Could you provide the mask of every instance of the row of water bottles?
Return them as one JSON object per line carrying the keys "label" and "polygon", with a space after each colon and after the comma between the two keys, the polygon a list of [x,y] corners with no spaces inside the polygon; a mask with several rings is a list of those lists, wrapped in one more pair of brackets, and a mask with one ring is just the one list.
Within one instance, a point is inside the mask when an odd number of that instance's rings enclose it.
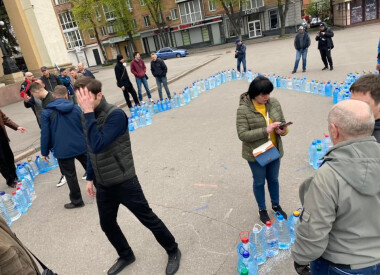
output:
{"label": "row of water bottles", "polygon": [[279,250],[285,250],[290,248],[296,237],[296,229],[300,214],[300,211],[294,211],[289,219],[285,220],[283,216],[276,212],[276,218],[273,225],[269,220],[264,227],[256,224],[249,235],[249,231],[241,232],[239,236],[241,241],[237,247],[238,259],[237,271],[239,275],[254,275],[258,274],[258,266],[266,262],[267,258],[275,257],[279,252]]}
{"label": "row of water bottles", "polygon": [[325,134],[322,140],[320,139],[315,139],[309,147],[309,165],[311,165],[316,171],[321,165],[323,160],[322,159],[328,151],[333,145],[329,135]]}

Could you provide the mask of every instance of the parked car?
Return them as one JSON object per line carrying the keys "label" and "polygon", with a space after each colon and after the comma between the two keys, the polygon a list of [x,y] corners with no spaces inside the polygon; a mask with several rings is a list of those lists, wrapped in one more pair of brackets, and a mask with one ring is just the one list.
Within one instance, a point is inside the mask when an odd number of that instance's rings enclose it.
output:
{"label": "parked car", "polygon": [[322,22],[320,18],[316,17],[314,18],[312,18],[310,24],[311,27],[315,27],[319,26],[321,22]]}
{"label": "parked car", "polygon": [[187,56],[189,54],[187,50],[183,49],[179,49],[168,47],[164,48],[163,48],[157,51],[156,55],[162,59],[172,58],[176,57],[178,58]]}

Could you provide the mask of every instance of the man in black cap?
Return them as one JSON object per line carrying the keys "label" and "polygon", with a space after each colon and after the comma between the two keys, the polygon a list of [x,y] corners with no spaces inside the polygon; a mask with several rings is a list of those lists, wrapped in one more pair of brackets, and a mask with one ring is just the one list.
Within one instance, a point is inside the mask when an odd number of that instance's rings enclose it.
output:
{"label": "man in black cap", "polygon": [[240,72],[240,64],[243,63],[243,68],[245,73],[246,71],[246,48],[245,43],[244,45],[240,39],[238,39],[235,41],[236,47],[235,56],[237,59],[237,71]]}
{"label": "man in black cap", "polygon": [[324,64],[324,68],[321,70],[327,70],[328,68],[328,63],[330,66],[330,70],[333,70],[333,63],[331,55],[331,51],[334,47],[333,43],[332,38],[334,35],[333,31],[329,28],[328,28],[326,23],[324,22],[320,24],[320,30],[317,34],[315,40],[318,41],[318,48],[320,52],[322,60]]}
{"label": "man in black cap", "polygon": [[68,77],[67,70],[64,68],[60,68],[60,75],[59,77],[61,81],[63,86],[65,86],[68,92],[68,94],[69,100],[70,100],[75,104],[77,104],[76,98],[74,94],[73,85],[73,84],[69,75]]}
{"label": "man in black cap", "polygon": [[43,74],[40,79],[42,80],[45,85],[45,89],[50,92],[52,93],[54,89],[57,85],[62,85],[62,83],[58,76],[55,75],[50,73],[46,66],[42,66],[41,69],[42,74]]}
{"label": "man in black cap", "polygon": [[135,105],[140,105],[139,98],[138,100],[137,94],[131,82],[130,81],[126,68],[123,64],[126,61],[120,53],[118,56],[117,54],[117,63],[114,69],[117,82],[117,86],[122,89],[126,102],[129,108],[132,108],[132,104],[129,98],[129,94],[131,94],[133,98]]}

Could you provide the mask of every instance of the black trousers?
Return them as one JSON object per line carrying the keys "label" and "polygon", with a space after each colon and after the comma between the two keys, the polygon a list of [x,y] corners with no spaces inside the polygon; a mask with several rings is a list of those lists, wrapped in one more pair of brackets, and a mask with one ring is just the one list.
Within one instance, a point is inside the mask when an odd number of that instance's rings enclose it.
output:
{"label": "black trousers", "polygon": [[87,165],[87,154],[85,153],[86,154],[79,155],[73,158],[63,159],[58,159],[59,166],[62,174],[66,177],[67,183],[70,191],[69,196],[72,203],[76,205],[79,204],[83,203],[81,192],[78,181],[75,165],[75,159],[76,159],[80,162],[84,169],[86,169]]}
{"label": "black trousers", "polygon": [[331,68],[333,65],[333,63],[331,55],[331,49],[320,49],[321,58],[326,68],[327,66],[328,68],[328,64],[329,64]]}
{"label": "black trousers", "polygon": [[124,183],[108,187],[103,186],[96,184],[97,190],[96,196],[101,227],[109,240],[116,250],[120,257],[127,258],[133,254],[132,250],[128,243],[117,222],[117,215],[120,203],[121,204],[128,208],[144,226],[151,230],[156,239],[169,255],[177,250],[178,246],[173,236],[165,225],[151,209],[145,197],[137,176]]}
{"label": "black trousers", "polygon": [[126,101],[128,107],[131,108],[132,108],[132,104],[129,98],[129,94],[131,94],[133,98],[135,105],[140,105],[139,98],[138,100],[137,94],[133,86],[132,85],[128,86],[129,87],[124,86],[125,88],[123,92],[124,97]]}
{"label": "black trousers", "polygon": [[5,133],[2,127],[0,127],[0,172],[5,179],[6,179],[7,185],[11,186],[16,178],[17,180],[16,169],[14,162],[14,156],[9,144],[9,142]]}

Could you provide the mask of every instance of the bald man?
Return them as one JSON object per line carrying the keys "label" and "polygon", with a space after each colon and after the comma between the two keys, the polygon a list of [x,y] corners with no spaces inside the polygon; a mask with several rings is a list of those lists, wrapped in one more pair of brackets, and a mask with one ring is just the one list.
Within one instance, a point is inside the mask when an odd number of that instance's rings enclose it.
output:
{"label": "bald man", "polygon": [[87,69],[87,71],[84,67],[82,63],[78,63],[77,68],[78,66],[78,72],[82,74],[82,76],[87,77],[89,77],[95,79],[95,77],[90,70]]}
{"label": "bald man", "polygon": [[[292,249],[292,256],[294,260],[294,265],[298,274],[308,274],[308,266],[310,262],[311,275],[360,274],[378,274],[375,270],[380,270],[380,220],[375,213],[380,209],[380,146],[372,135],[375,120],[369,105],[364,102],[356,100],[346,100],[335,105],[328,114],[328,127],[331,139],[334,145],[323,158],[323,162],[316,175],[304,182],[300,188],[300,199],[303,207],[296,233],[296,239]],[[372,212],[375,216],[371,216]]]}

